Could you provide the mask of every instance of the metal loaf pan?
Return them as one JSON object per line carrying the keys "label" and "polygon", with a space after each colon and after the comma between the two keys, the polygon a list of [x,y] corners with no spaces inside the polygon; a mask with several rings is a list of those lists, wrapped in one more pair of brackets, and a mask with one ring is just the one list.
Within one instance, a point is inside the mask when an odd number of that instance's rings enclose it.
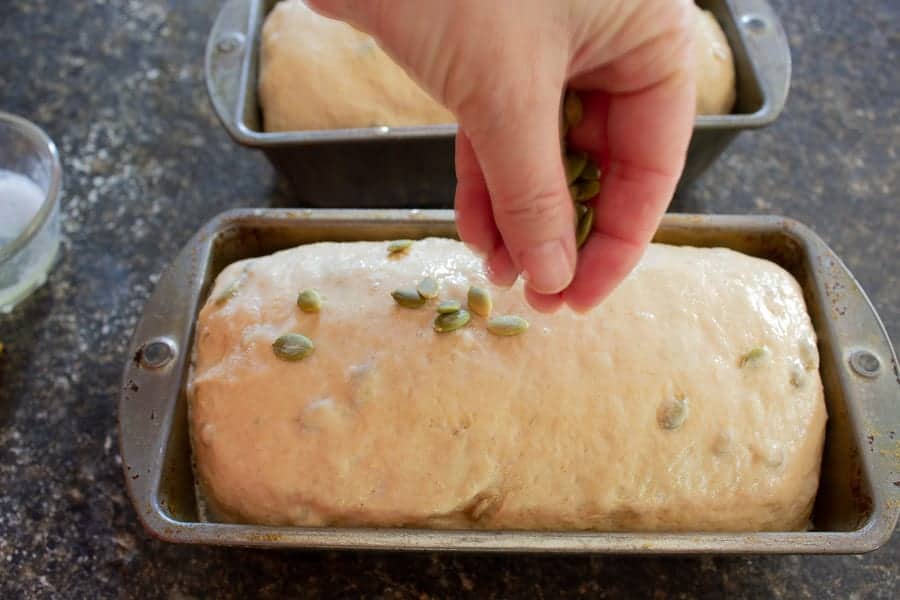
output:
{"label": "metal loaf pan", "polygon": [[[272,0],[229,0],[222,8],[211,31],[206,50],[205,74],[208,92],[216,114],[232,138],[241,145],[262,150],[290,185],[293,200],[307,205],[328,208],[449,208],[452,203],[455,181],[453,153],[456,125],[392,128],[384,127],[318,131],[264,132],[257,94],[260,34],[265,16],[276,2]],[[681,187],[698,177],[719,155],[740,131],[766,126],[776,119],[784,107],[791,77],[791,58],[786,36],[778,18],[766,0],[707,0],[698,3],[713,12],[722,26],[732,48],[736,64],[738,96],[734,114],[697,117]]]}
{"label": "metal loaf pan", "polygon": [[676,554],[681,553],[855,553],[873,550],[890,538],[900,511],[900,386],[895,356],[880,320],[861,288],[837,256],[811,231],[795,221],[774,217],[666,215],[656,241],[684,245],[723,246],[773,260],[789,270],[800,281],[819,340],[821,367],[829,416],[822,475],[813,515],[813,530],[804,532],[671,534],[657,533],[549,532],[277,527],[200,522],[195,498],[184,389],[189,367],[195,318],[217,273],[231,262],[310,242],[456,236],[452,211],[305,210],[239,210],[221,214],[197,233],[160,280],[135,330],[124,372],[119,411],[121,452],[128,490],[142,524],[156,537],[175,542],[287,548],[331,548]]}

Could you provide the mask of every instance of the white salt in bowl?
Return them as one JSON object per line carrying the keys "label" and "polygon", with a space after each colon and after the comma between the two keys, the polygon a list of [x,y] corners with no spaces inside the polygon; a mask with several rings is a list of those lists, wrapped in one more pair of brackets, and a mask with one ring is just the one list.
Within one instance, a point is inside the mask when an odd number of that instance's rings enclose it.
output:
{"label": "white salt in bowl", "polygon": [[60,239],[59,197],[61,190],[62,170],[56,146],[43,130],[26,119],[0,111],[0,313],[8,313],[20,302],[44,283],[57,255]]}

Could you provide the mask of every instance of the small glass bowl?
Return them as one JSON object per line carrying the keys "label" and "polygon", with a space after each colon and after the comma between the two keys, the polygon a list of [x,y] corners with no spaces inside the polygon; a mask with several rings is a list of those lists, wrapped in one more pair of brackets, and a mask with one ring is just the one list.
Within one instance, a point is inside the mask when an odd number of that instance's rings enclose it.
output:
{"label": "small glass bowl", "polygon": [[[62,170],[56,145],[39,127],[20,117],[0,111],[0,313],[8,313],[22,300],[43,284],[58,252],[60,237],[59,199],[61,188]],[[34,213],[39,199],[41,203]]]}

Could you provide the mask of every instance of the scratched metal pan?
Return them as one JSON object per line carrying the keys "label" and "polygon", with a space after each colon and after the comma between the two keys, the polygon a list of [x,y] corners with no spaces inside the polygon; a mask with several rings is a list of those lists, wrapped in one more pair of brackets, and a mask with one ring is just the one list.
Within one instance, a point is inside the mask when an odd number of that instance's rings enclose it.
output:
{"label": "scratched metal pan", "polygon": [[[218,118],[232,138],[241,145],[262,150],[289,185],[292,201],[325,208],[447,208],[451,205],[455,183],[453,153],[456,125],[392,128],[382,127],[311,131],[265,132],[257,95],[260,35],[264,18],[276,2],[272,0],[230,0],[224,4],[211,31],[206,50],[205,75],[209,96]],[[791,77],[791,56],[786,36],[778,18],[766,0],[706,0],[698,4],[712,11],[722,26],[732,48],[736,64],[737,100],[733,114],[697,117],[681,186],[697,178],[741,131],[763,127],[773,122],[784,108]]]}
{"label": "scratched metal pan", "polygon": [[795,221],[773,217],[666,215],[656,240],[673,244],[726,247],[773,260],[791,272],[800,281],[819,340],[821,371],[829,416],[822,473],[810,531],[758,533],[649,533],[553,532],[279,527],[201,522],[194,491],[184,389],[190,361],[195,320],[216,275],[230,262],[312,242],[456,236],[452,211],[362,210],[241,210],[224,213],[199,230],[163,276],[146,305],[130,346],[119,407],[121,451],[128,491],[143,525],[155,536],[173,542],[287,548],[357,548],[362,549],[665,554],[700,553],[859,553],[876,549],[890,538],[900,511],[900,389],[896,359],[881,322],[862,289],[838,257],[813,232]]}

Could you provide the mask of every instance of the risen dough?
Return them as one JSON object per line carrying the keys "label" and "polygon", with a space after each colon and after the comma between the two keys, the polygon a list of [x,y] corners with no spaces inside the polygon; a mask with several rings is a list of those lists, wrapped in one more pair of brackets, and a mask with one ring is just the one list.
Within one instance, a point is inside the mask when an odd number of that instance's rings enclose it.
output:
{"label": "risen dough", "polygon": [[[456,117],[426,93],[368,36],[341,22],[317,15],[301,0],[284,0],[276,5],[266,18],[262,32],[259,86],[259,95],[266,131],[319,130],[378,126],[410,126],[454,123]],[[735,72],[732,53],[722,29],[711,13],[696,8],[694,49],[698,68],[697,110],[699,114],[725,114],[731,111],[735,101]]]}
{"label": "risen dough", "polygon": [[265,129],[271,131],[334,129],[380,126],[408,126],[455,123],[455,116],[427,94],[368,36],[342,22],[320,16],[300,0],[278,2],[266,19],[262,33],[259,84],[259,94]]}
{"label": "risen dough", "polygon": [[732,51],[721,27],[711,12],[696,8],[694,50],[697,73],[697,113],[702,115],[725,114],[732,112],[736,97],[736,77]]}
{"label": "risen dough", "polygon": [[[487,284],[480,260],[458,242],[445,239],[416,241],[408,255],[389,259],[384,242],[314,244],[230,265],[217,278],[211,299],[240,279],[236,294],[225,302],[208,301],[198,317],[194,370],[189,385],[190,426],[199,482],[212,511],[221,520],[269,524],[406,526],[473,528],[709,531],[790,530],[805,528],[816,491],[826,417],[814,334],[797,282],[777,265],[728,250],[655,245],[609,299],[589,314],[537,314],[525,305],[521,285],[503,291]],[[484,319],[475,316],[466,328],[446,335],[433,332],[434,305],[441,299],[463,299],[472,283],[492,289],[495,314],[518,314],[530,320],[530,329],[519,337],[499,338],[486,332]],[[389,295],[392,289],[413,284],[428,274],[441,282],[440,298],[421,309],[400,308]],[[316,342],[315,353],[300,362],[284,362],[273,355],[272,341],[286,332],[302,332]],[[680,399],[687,403],[687,417],[677,430],[659,426],[669,402]],[[318,289],[325,298],[319,314],[302,313],[295,304],[299,290]],[[741,365],[741,356],[764,346],[762,356]]]}

